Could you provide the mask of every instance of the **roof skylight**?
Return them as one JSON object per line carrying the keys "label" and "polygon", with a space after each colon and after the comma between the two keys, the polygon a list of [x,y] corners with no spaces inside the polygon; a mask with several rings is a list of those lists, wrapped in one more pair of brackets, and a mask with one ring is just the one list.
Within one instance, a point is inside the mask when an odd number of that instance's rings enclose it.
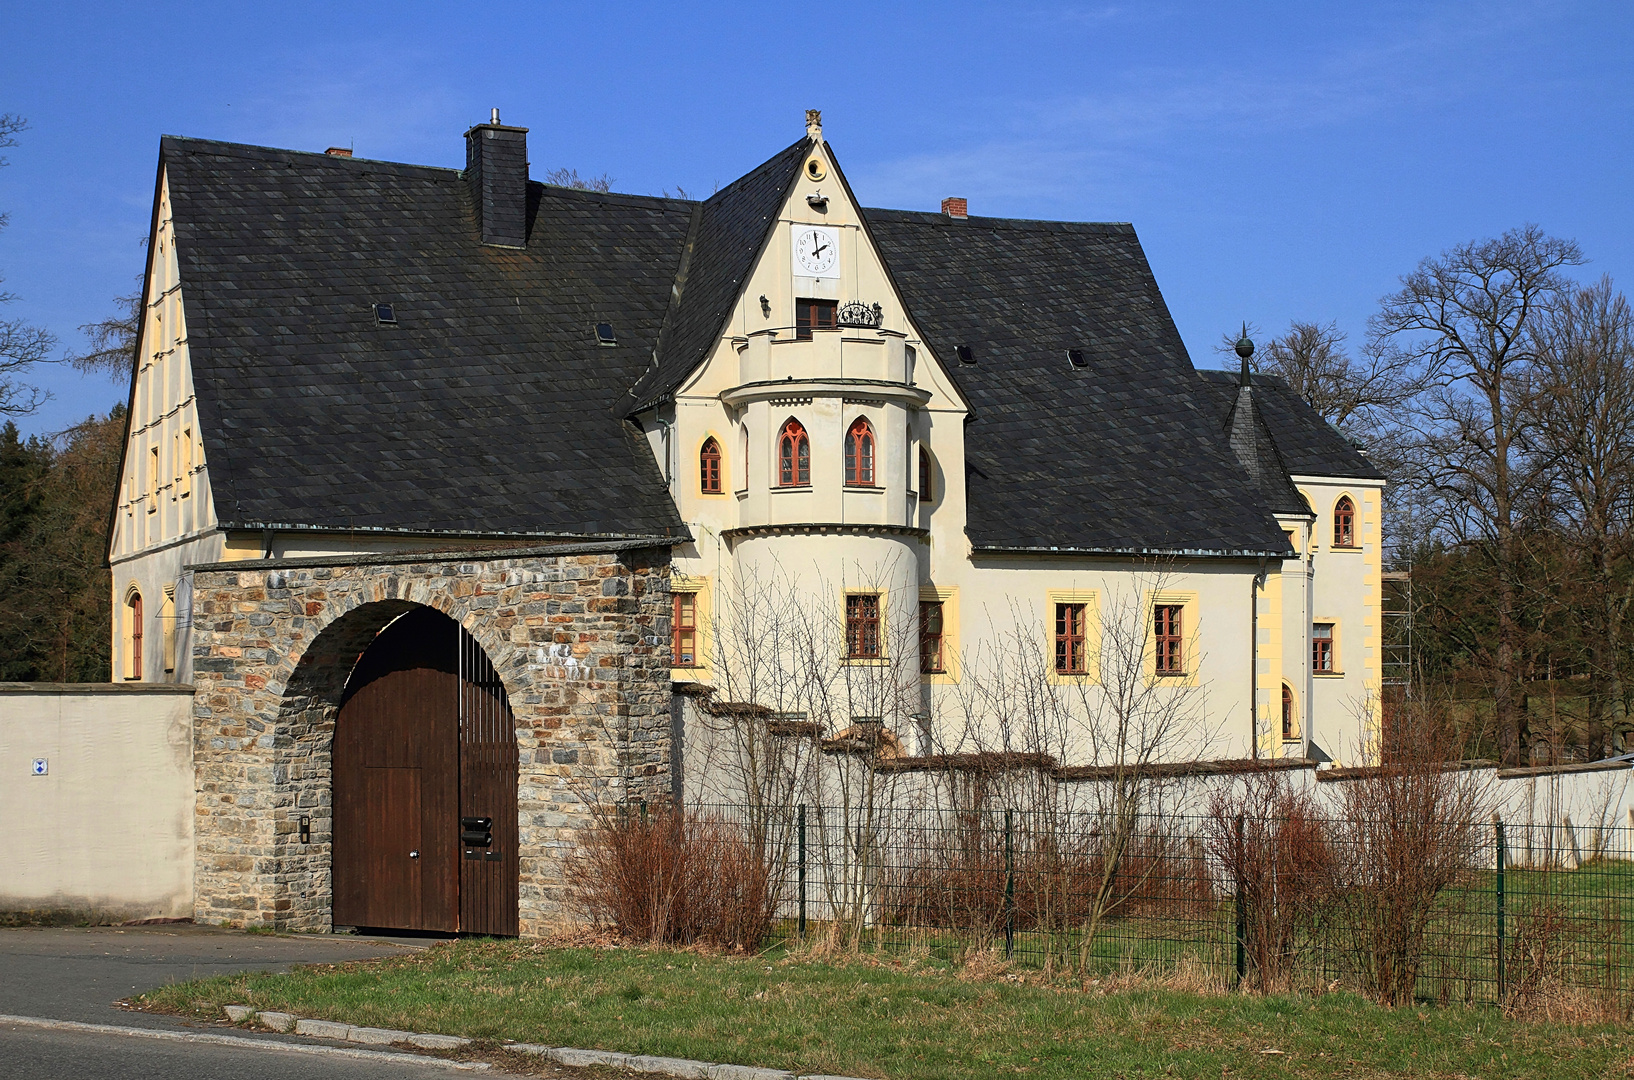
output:
{"label": "roof skylight", "polygon": [[387,303],[375,303],[373,308],[377,324],[386,325],[396,325],[397,321],[393,304]]}
{"label": "roof skylight", "polygon": [[1079,368],[1087,367],[1089,363],[1087,356],[1084,350],[1076,348],[1066,350],[1069,362],[1072,367]]}
{"label": "roof skylight", "polygon": [[617,342],[616,336],[612,324],[603,322],[595,325],[595,332],[598,345],[605,347],[611,347],[616,346]]}
{"label": "roof skylight", "polygon": [[975,357],[972,346],[968,344],[957,344],[955,347],[955,352],[960,363],[969,365],[977,363]]}

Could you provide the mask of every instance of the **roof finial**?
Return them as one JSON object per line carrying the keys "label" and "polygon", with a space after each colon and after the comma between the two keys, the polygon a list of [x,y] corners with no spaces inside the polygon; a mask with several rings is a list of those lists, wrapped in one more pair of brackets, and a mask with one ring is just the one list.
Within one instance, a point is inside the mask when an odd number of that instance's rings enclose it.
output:
{"label": "roof finial", "polygon": [[815,141],[821,141],[822,137],[821,111],[816,109],[806,109],[806,128],[808,136]]}
{"label": "roof finial", "polygon": [[1244,321],[1239,340],[1234,345],[1234,350],[1241,360],[1240,385],[1245,386],[1250,385],[1250,373],[1249,362],[1255,350],[1254,342],[1248,337],[1248,329]]}
{"label": "roof finial", "polygon": [[500,119],[499,110],[498,107],[491,109],[491,119],[490,123],[493,125],[500,125]]}

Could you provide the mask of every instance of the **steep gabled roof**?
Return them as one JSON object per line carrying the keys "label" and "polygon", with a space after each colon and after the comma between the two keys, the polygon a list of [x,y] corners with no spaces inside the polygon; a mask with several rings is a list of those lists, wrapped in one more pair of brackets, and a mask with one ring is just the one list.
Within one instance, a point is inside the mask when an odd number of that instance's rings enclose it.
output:
{"label": "steep gabled roof", "polygon": [[[869,209],[866,220],[919,328],[937,357],[952,368],[975,413],[966,430],[969,538],[978,550],[1069,550],[1142,553],[1284,554],[1287,541],[1222,436],[1218,415],[1204,409],[1193,382],[1193,369],[1131,225],[1042,222]],[[958,345],[970,345],[975,364],[956,363]],[[1083,349],[1089,366],[1072,367],[1067,350]]]}
{"label": "steep gabled roof", "polygon": [[[189,344],[204,448],[219,521],[224,525],[533,535],[673,536],[685,533],[652,455],[640,436],[611,411],[650,364],[692,217],[692,202],[528,185],[531,234],[525,251],[481,245],[466,187],[456,171],[168,137],[160,148],[170,184]],[[376,325],[374,303],[393,304],[397,326]],[[597,346],[597,322],[613,324],[617,347]]]}
{"label": "steep gabled roof", "polygon": [[[1355,445],[1306,403],[1281,377],[1262,373],[1253,375],[1254,401],[1277,453],[1288,474],[1380,480],[1386,477]],[[1236,400],[1238,373],[1199,368],[1196,374],[1205,390],[1212,409],[1227,420]]]}
{"label": "steep gabled roof", "polygon": [[701,203],[689,246],[685,275],[678,287],[657,354],[657,365],[641,379],[632,393],[629,412],[638,412],[666,399],[707,356],[721,336],[741,292],[773,228],[813,141],[804,137]]}

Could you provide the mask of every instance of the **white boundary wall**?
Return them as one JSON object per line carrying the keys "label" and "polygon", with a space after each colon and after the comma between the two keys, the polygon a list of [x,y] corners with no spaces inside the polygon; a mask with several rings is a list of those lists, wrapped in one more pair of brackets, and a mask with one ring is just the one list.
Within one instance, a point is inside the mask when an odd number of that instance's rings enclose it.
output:
{"label": "white boundary wall", "polygon": [[[101,921],[190,917],[193,912],[194,812],[195,800],[192,752],[193,686],[148,684],[0,684],[0,912],[53,911]],[[37,760],[45,760],[44,775],[36,775]]]}

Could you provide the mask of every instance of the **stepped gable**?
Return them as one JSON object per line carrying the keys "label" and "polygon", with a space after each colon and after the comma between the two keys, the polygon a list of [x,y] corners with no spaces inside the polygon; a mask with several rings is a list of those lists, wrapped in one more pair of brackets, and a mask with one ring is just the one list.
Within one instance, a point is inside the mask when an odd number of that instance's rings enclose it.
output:
{"label": "stepped gable", "polygon": [[[866,219],[917,326],[973,405],[966,433],[969,536],[977,552],[1077,551],[1148,554],[1283,555],[1287,540],[1221,435],[1218,415],[1203,408],[1190,362],[1131,225],[1031,221],[868,209]],[[1070,364],[1068,350],[1082,349],[1085,367]],[[958,362],[959,345],[969,346],[974,363]]]}
{"label": "stepped gable", "polygon": [[[1312,408],[1279,376],[1257,373],[1252,378],[1255,405],[1265,429],[1287,474],[1380,480],[1386,477],[1353,443]],[[1238,373],[1208,369],[1200,369],[1195,372],[1205,393],[1205,405],[1227,422],[1237,399]]]}
{"label": "stepped gable", "polygon": [[[469,190],[457,171],[166,136],[160,162],[168,173],[201,432],[218,516],[224,526],[497,534],[666,537],[685,533],[645,441],[611,411],[650,363],[692,219],[693,204],[680,200],[584,192],[528,183],[528,244],[522,249],[483,246],[475,224]],[[617,347],[598,346],[595,324],[613,325]],[[392,304],[396,325],[377,324],[376,303]]]}

